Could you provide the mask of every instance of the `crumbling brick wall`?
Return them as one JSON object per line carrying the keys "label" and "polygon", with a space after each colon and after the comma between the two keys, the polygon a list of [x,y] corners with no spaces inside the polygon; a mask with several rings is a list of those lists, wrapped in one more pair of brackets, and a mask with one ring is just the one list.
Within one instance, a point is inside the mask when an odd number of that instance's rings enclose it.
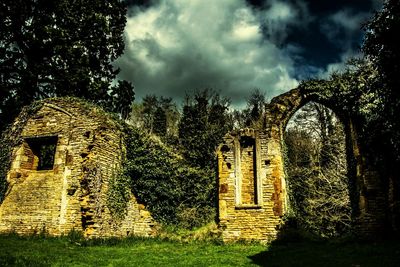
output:
{"label": "crumbling brick wall", "polygon": [[[145,207],[137,202],[135,196],[131,195],[126,215],[122,220],[113,217],[107,205],[107,194],[110,180],[118,171],[121,166],[124,152],[123,136],[119,124],[95,108],[71,101],[61,99],[45,100],[43,106],[29,118],[21,133],[22,143],[14,148],[12,156],[12,165],[8,173],[7,179],[9,187],[4,200],[0,207],[0,232],[13,232],[24,234],[44,231],[51,235],[67,234],[71,230],[81,231],[88,237],[126,236],[131,234],[147,236],[153,233],[154,221]],[[45,146],[49,138],[55,142],[54,163],[50,169],[38,169],[38,162],[45,156],[36,151]],[[17,118],[14,127],[20,122]]]}

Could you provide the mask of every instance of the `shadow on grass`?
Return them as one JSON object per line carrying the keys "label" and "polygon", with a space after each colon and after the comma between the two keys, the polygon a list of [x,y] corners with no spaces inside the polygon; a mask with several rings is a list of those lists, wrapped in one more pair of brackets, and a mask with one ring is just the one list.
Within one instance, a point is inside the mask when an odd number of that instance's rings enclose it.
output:
{"label": "shadow on grass", "polygon": [[278,242],[270,244],[265,251],[249,257],[253,263],[262,266],[352,266],[358,266],[362,267],[367,266],[382,266],[386,267],[393,266],[400,266],[400,242],[390,241],[375,243],[345,242],[347,243],[300,241],[298,242]]}

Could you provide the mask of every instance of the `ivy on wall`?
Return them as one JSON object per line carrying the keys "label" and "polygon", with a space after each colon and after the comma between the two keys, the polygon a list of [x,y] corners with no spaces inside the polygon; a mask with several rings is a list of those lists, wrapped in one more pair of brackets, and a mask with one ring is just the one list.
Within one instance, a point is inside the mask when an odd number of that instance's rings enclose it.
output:
{"label": "ivy on wall", "polygon": [[1,134],[0,141],[0,204],[4,200],[8,187],[8,183],[6,179],[8,170],[9,170],[12,160],[12,156],[13,148],[17,146],[22,143],[21,133],[31,115],[35,113],[43,106],[43,102],[37,101],[22,109],[19,116],[15,122],[7,127],[5,131]]}
{"label": "ivy on wall", "polygon": [[[126,157],[123,167],[123,174],[117,177],[127,180],[132,191],[140,202],[144,203],[152,214],[155,220],[167,224],[177,224],[183,227],[189,228],[201,225],[214,219],[215,213],[215,185],[216,181],[214,173],[199,168],[191,167],[187,164],[181,156],[173,152],[171,148],[149,136],[142,133],[137,129],[127,126],[125,127]],[[125,181],[116,183],[127,183]]]}

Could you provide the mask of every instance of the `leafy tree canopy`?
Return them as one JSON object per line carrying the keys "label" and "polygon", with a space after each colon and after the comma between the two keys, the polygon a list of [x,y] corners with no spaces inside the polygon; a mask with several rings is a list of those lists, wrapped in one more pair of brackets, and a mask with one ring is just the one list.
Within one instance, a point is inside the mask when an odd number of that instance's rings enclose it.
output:
{"label": "leafy tree canopy", "polygon": [[[376,131],[378,143],[383,141],[383,148],[388,159],[400,162],[400,123],[398,119],[398,115],[400,111],[400,50],[400,41],[398,37],[400,30],[400,2],[396,0],[386,0],[382,9],[365,25],[366,35],[363,46],[363,50],[376,67],[379,73],[378,82],[374,89],[375,94],[379,95],[382,106],[381,111],[375,114],[376,120],[375,127],[381,129],[381,132]],[[392,165],[398,165],[396,162]]]}
{"label": "leafy tree canopy", "polygon": [[[376,13],[372,19],[365,26],[366,33],[363,46],[363,50],[366,54],[377,66],[382,76],[388,80],[385,81],[392,85],[399,85],[400,81],[398,78],[400,71],[400,40],[397,35],[400,31],[400,2],[396,0],[388,0],[384,2],[383,9]],[[399,96],[400,92],[399,88],[390,88]]]}
{"label": "leafy tree canopy", "polygon": [[4,0],[0,4],[0,125],[4,125],[10,122],[20,110],[22,106],[26,105],[37,99],[56,96],[75,96],[87,99],[111,110],[119,112],[125,116],[127,108],[133,100],[134,95],[132,85],[127,82],[121,82],[111,87],[111,82],[115,79],[119,70],[113,68],[111,63],[122,54],[124,48],[123,33],[126,20],[126,7],[123,1],[115,0],[96,0],[90,1],[76,0],[72,1],[62,0],[56,1],[34,0]]}

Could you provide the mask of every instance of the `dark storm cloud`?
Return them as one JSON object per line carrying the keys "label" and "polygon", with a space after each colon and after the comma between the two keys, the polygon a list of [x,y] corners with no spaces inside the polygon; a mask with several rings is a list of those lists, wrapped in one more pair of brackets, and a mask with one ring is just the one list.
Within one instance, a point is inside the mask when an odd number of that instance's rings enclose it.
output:
{"label": "dark storm cloud", "polygon": [[213,1],[195,0],[189,1],[178,0],[174,1],[160,1],[156,4],[145,9],[133,7],[126,28],[126,50],[124,56],[117,61],[117,65],[122,69],[120,78],[133,81],[138,95],[156,94],[183,98],[186,91],[208,87],[213,88],[232,98],[233,103],[240,104],[255,87],[264,90],[268,96],[276,95],[297,86],[297,80],[292,78],[293,62],[288,52],[264,37],[262,33],[262,23],[267,20],[283,28],[279,29],[275,27],[271,34],[277,36],[282,32],[285,25],[295,20],[298,13],[290,6],[278,2],[262,12],[253,10],[242,0],[223,0]]}
{"label": "dark storm cloud", "polygon": [[[332,1],[318,1],[315,7],[312,2],[299,0],[287,1],[272,0],[268,1],[222,0],[214,1],[194,0],[146,1],[130,8],[125,34],[126,44],[125,54],[115,63],[121,70],[120,78],[132,81],[139,98],[147,94],[155,94],[178,98],[183,98],[186,92],[196,89],[211,87],[230,97],[235,105],[241,105],[254,88],[259,88],[271,97],[297,86],[298,79],[310,75],[321,75],[338,66],[349,55],[353,55],[353,44],[355,36],[360,33],[358,25],[368,14],[363,11],[353,13],[354,7],[330,9],[322,12],[322,3]],[[319,59],[313,61],[308,51],[312,47],[314,54],[320,53],[325,62],[319,64]],[[346,48],[334,40],[341,35]],[[332,51],[325,51],[318,45],[324,45]],[[326,56],[330,52],[335,55]]]}

